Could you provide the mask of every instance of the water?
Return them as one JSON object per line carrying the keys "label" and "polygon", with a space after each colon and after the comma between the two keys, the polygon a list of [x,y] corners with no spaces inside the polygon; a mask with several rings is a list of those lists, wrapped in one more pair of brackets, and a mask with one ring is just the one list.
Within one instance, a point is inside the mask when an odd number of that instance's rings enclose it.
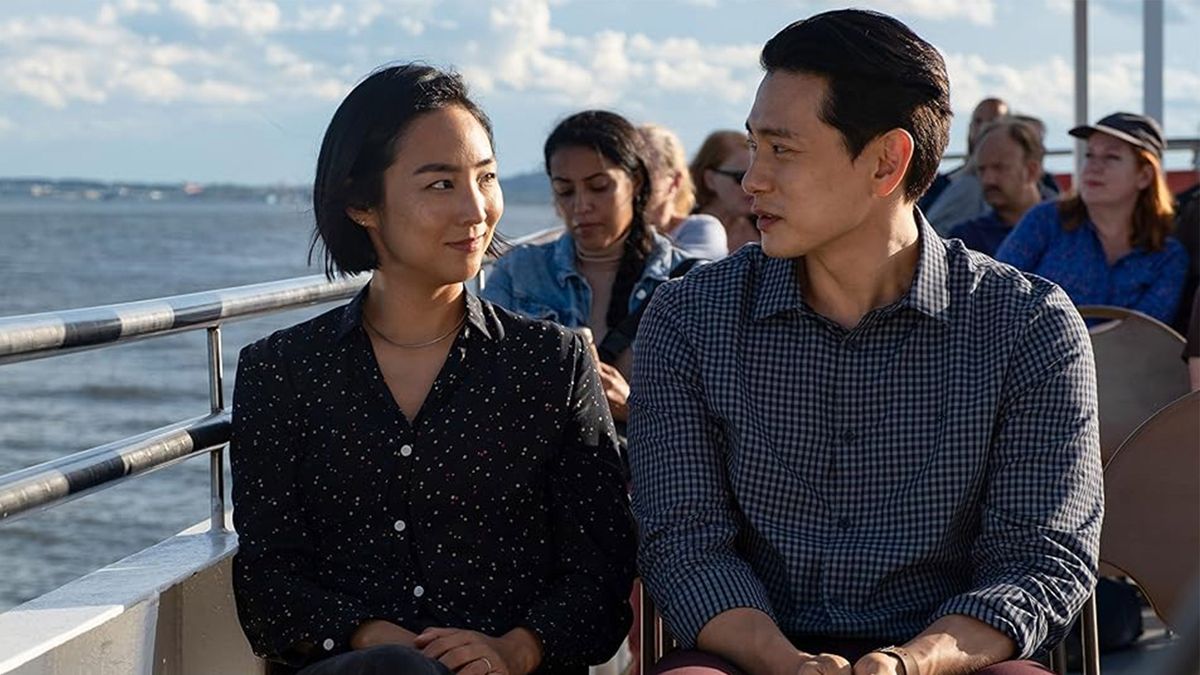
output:
{"label": "water", "polygon": [[[0,200],[0,316],[122,302],[320,273],[306,262],[311,213],[298,207],[251,204],[185,204]],[[208,412],[206,337],[199,331],[101,350],[0,367],[0,475]],[[155,543],[208,516],[208,461],[195,458],[65,505],[0,526],[0,612]],[[238,350],[256,338],[324,311],[327,305],[229,324],[223,328],[227,402],[231,395]],[[557,224],[550,206],[509,204],[499,229],[512,238]]]}

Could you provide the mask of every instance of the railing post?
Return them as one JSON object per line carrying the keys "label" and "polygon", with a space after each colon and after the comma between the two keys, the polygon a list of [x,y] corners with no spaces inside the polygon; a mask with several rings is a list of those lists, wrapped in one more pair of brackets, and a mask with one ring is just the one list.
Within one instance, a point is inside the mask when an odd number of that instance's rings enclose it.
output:
{"label": "railing post", "polygon": [[[210,533],[224,532],[225,524],[225,492],[223,466],[223,460],[225,445],[213,451],[210,455]],[[210,388],[210,404],[211,412],[216,413],[224,411],[222,342],[219,325],[207,328],[209,382]]]}

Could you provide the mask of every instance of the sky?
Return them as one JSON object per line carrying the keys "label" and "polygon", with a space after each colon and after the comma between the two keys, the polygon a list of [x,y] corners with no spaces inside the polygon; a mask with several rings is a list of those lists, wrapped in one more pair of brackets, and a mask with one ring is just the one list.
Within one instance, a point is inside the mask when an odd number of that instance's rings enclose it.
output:
{"label": "sky", "polygon": [[[756,62],[762,44],[787,23],[843,4],[823,0],[213,0],[0,0],[0,176],[76,177],[109,180],[304,184],[310,182],[321,136],[338,103],[356,82],[381,64],[417,60],[459,71],[494,122],[501,175],[540,170],[542,143],[556,121],[587,106],[613,109],[637,122],[654,121],[677,130],[690,153],[715,128],[742,128],[762,74]],[[948,64],[955,115],[950,150],[963,150],[970,109],[984,96],[1001,95],[1018,111],[1046,119],[1049,148],[1067,148],[1073,115],[1072,0],[864,0],[857,4],[897,16],[941,51]],[[1090,0],[1090,118],[1119,110],[1141,111],[1142,0]],[[1165,129],[1170,137],[1200,137],[1200,0],[1165,0]],[[1168,155],[1168,165],[1187,166],[1189,154]]]}

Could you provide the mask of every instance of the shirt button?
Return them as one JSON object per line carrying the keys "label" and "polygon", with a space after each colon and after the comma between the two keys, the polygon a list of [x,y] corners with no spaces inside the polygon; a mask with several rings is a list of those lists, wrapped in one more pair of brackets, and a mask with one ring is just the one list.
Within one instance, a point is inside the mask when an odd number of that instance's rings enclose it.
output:
{"label": "shirt button", "polygon": [[332,651],[336,643],[332,639],[328,639],[328,638],[323,641],[322,646],[326,651]]}
{"label": "shirt button", "polygon": [[412,445],[406,444],[400,448],[400,452],[402,456],[407,457],[411,455],[413,451]]}
{"label": "shirt button", "polygon": [[837,524],[840,529],[845,530],[849,530],[853,528],[853,522],[850,518],[846,517],[838,518]]}
{"label": "shirt button", "polygon": [[406,523],[402,520],[397,520],[394,524],[394,529],[398,532],[403,532],[406,528]]}
{"label": "shirt button", "polygon": [[858,436],[856,432],[852,430],[845,430],[842,435],[842,441],[845,443],[850,443],[856,440]]}
{"label": "shirt button", "polygon": [[418,598],[422,597],[425,591],[422,586],[418,585],[413,588],[413,595]]}

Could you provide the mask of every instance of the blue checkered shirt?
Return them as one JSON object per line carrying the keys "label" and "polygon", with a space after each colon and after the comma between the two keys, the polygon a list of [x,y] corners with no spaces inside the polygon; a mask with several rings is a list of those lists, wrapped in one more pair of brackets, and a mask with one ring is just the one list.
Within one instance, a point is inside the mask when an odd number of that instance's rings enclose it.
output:
{"label": "blue checkered shirt", "polygon": [[767,612],[789,637],[832,636],[906,642],[943,614],[972,616],[1010,636],[1024,657],[1060,639],[1094,584],[1103,507],[1093,356],[1086,328],[1066,294],[1056,286],[941,238],[921,219],[918,265],[911,288],[899,301],[869,313],[850,331],[809,309],[796,283],[794,260],[768,258],[756,244],[660,287],[644,317],[635,350],[629,434],[635,513],[641,530],[640,571],[673,634],[689,647],[711,617],[742,606]]}

